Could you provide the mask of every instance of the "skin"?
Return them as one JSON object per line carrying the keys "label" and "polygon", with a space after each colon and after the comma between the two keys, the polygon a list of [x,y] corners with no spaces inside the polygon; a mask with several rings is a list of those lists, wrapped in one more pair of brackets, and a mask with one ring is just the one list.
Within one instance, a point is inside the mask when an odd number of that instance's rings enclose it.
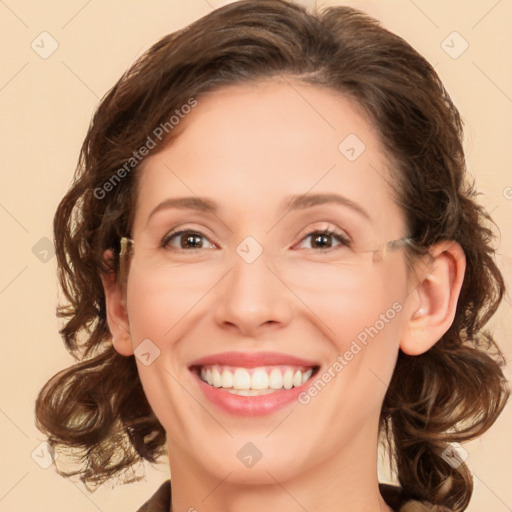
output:
{"label": "skin", "polygon": [[[405,219],[383,177],[392,180],[373,125],[353,103],[334,92],[297,82],[273,81],[255,84],[225,87],[198,99],[198,105],[182,122],[183,133],[171,144],[144,161],[132,233],[136,245],[124,292],[112,276],[103,275],[109,324],[115,349],[129,357],[143,340],[150,339],[161,353],[148,367],[137,360],[140,378],[151,406],[167,432],[173,491],[172,511],[228,511],[391,511],[379,494],[377,472],[378,417],[400,348],[412,356],[428,350],[451,325],[466,263],[459,244],[447,241],[431,247],[431,260],[417,261],[416,272],[408,272],[403,249],[391,252],[383,259],[366,265],[341,263],[334,253],[314,254],[310,239],[303,238],[316,228],[344,229],[376,244],[406,236]],[[232,350],[243,352],[275,351],[317,361],[325,372],[364,328],[373,325],[396,302],[402,309],[307,405],[296,403],[269,415],[245,419],[219,410],[202,395],[187,365],[201,356]],[[336,191],[368,211],[369,219],[346,207],[328,204],[285,214],[281,204],[288,195]],[[157,244],[175,226],[185,226],[206,235],[199,253],[177,256]],[[166,209],[147,219],[154,208],[168,198],[194,195],[211,198],[220,205],[217,214]],[[346,135],[355,133],[367,149],[351,163],[337,148]],[[263,254],[249,265],[234,250],[249,234],[263,247]],[[263,455],[257,464],[247,469],[237,457],[238,450],[251,441]]]}

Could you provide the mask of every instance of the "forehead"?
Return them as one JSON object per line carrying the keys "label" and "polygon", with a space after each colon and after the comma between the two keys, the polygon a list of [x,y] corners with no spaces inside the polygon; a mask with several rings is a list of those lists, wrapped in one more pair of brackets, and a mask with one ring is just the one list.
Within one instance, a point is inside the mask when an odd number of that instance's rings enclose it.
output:
{"label": "forehead", "polygon": [[197,196],[211,198],[218,204],[220,213],[231,214],[264,215],[282,206],[284,197],[317,193],[337,193],[368,211],[372,221],[383,226],[394,219],[398,231],[401,227],[401,213],[393,201],[388,182],[391,178],[376,130],[359,108],[338,93],[315,86],[289,81],[276,81],[224,87],[197,98],[197,106],[181,120],[180,135],[161,151],[147,158],[141,169],[135,224],[140,224],[154,207],[168,198]]}

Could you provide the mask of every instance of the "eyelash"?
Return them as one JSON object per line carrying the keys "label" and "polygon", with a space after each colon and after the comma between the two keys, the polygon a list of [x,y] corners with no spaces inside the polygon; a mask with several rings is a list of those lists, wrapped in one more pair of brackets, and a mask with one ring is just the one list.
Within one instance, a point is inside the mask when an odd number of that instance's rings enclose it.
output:
{"label": "eyelash", "polygon": [[[348,247],[352,244],[347,235],[340,231],[330,228],[326,229],[318,229],[310,231],[303,237],[301,239],[299,243],[302,242],[309,237],[316,235],[321,235],[332,236],[339,242],[341,246]],[[180,249],[174,248],[170,248],[169,245],[170,241],[176,237],[187,234],[199,235],[199,236],[209,240],[205,234],[197,230],[185,229],[187,230],[182,230],[166,235],[162,241],[161,246],[162,248],[179,252],[190,252],[195,250],[204,249],[202,248]],[[325,253],[340,247],[340,246],[323,249],[307,249],[312,251]]]}

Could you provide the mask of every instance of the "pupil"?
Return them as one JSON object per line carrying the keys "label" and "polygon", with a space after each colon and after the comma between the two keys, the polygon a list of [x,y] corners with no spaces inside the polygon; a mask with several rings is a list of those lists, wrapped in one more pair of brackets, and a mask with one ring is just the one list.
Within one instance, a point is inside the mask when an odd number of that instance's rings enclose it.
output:
{"label": "pupil", "polygon": [[324,248],[327,247],[331,247],[333,243],[329,243],[330,235],[320,234],[315,237],[314,236],[315,244],[315,245],[319,245],[316,242],[316,241],[321,240],[320,246]]}
{"label": "pupil", "polygon": [[[192,235],[188,234],[187,235],[183,235],[182,240],[183,242],[185,239],[185,247],[199,247],[201,243],[201,237],[197,235],[192,234]],[[193,242],[197,242],[197,246],[195,243]]]}

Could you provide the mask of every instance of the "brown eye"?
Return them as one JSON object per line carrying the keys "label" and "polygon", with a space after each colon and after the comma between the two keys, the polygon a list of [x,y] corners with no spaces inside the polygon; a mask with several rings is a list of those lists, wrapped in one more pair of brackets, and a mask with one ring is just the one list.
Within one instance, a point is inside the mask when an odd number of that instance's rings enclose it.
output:
{"label": "brown eye", "polygon": [[[162,247],[172,250],[179,250],[198,249],[205,248],[203,245],[203,239],[208,240],[206,236],[200,232],[189,230],[184,230],[174,233],[172,233],[165,237],[162,243]],[[216,247],[210,243],[209,248]]]}
{"label": "brown eye", "polygon": [[[311,237],[311,247],[305,247],[311,249],[319,249],[324,250],[329,249],[334,247],[345,246],[349,246],[350,242],[348,238],[343,234],[335,230],[319,230],[308,233],[301,241],[302,242]],[[336,243],[337,241],[337,245],[332,245]]]}

